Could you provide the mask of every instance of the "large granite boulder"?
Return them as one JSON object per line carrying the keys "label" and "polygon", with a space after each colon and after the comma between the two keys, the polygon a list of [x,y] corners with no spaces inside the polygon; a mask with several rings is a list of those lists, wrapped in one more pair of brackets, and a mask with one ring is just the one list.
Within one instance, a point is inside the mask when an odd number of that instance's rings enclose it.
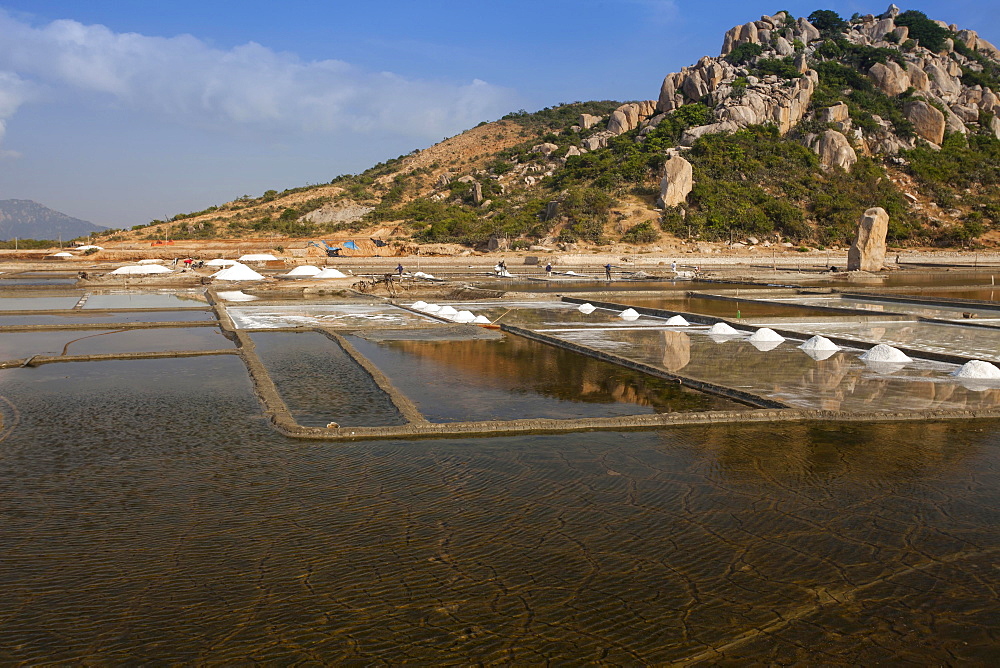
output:
{"label": "large granite boulder", "polygon": [[886,251],[886,239],[889,217],[886,211],[880,207],[874,207],[867,210],[859,221],[856,238],[848,252],[848,271],[879,271],[883,268]]}
{"label": "large granite boulder", "polygon": [[693,187],[693,172],[691,164],[686,160],[675,150],[668,151],[667,159],[663,167],[663,176],[661,180],[660,196],[658,202],[659,206],[666,208],[676,206],[685,202]]}
{"label": "large granite boulder", "polygon": [[820,137],[814,149],[819,156],[821,164],[824,168],[840,167],[846,171],[850,170],[858,160],[857,154],[845,136],[838,131],[830,129],[824,132]]}
{"label": "large granite boulder", "polygon": [[897,96],[907,90],[910,86],[910,79],[906,72],[895,62],[889,61],[887,64],[877,63],[870,68],[868,74],[874,81],[876,85],[882,92],[891,97]]}
{"label": "large granite boulder", "polygon": [[602,117],[594,115],[588,114],[580,114],[578,124],[584,129],[589,129],[601,121]]}
{"label": "large granite boulder", "polygon": [[904,106],[904,113],[906,117],[914,126],[916,132],[919,136],[932,143],[940,145],[943,140],[946,124],[945,115],[940,111],[922,99],[908,101]]}

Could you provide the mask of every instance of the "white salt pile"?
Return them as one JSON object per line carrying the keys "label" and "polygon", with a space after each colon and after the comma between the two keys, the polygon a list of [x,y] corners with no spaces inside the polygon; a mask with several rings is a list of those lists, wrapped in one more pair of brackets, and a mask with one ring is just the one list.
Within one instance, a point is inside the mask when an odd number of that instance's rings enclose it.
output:
{"label": "white salt pile", "polygon": [[579,275],[575,272],[571,270],[564,272],[567,275],[576,276]]}
{"label": "white salt pile", "polygon": [[233,281],[254,280],[263,280],[263,276],[245,265],[237,263],[214,274],[211,277],[217,280]]}
{"label": "white salt pile", "polygon": [[126,265],[116,269],[110,273],[114,275],[148,275],[155,274],[172,273],[171,269],[158,265]]}
{"label": "white salt pile", "polygon": [[835,352],[839,350],[839,346],[823,336],[816,335],[812,337],[799,346],[799,348],[805,351],[830,351]]}
{"label": "white salt pile", "polygon": [[79,251],[94,250],[103,250],[103,247],[95,245],[83,245],[75,248]]}
{"label": "white salt pile", "polygon": [[277,260],[278,258],[271,254],[245,254],[238,258],[239,262],[259,262]]}
{"label": "white salt pile", "polygon": [[596,310],[596,307],[588,303],[584,303],[579,306],[577,310],[585,314],[589,314]]}
{"label": "white salt pile", "polygon": [[473,322],[477,324],[490,324],[490,320],[486,317],[482,315],[477,315],[473,321]]}
{"label": "white salt pile", "polygon": [[320,279],[347,278],[347,275],[334,268],[328,267],[323,269],[313,276],[313,278]]}
{"label": "white salt pile", "polygon": [[712,334],[730,336],[739,336],[741,333],[737,330],[726,323],[722,322],[718,322],[709,329],[709,333]]}
{"label": "white salt pile", "polygon": [[143,259],[138,261],[139,266],[140,265],[159,264],[165,261],[161,259]]}
{"label": "white salt pile", "polygon": [[442,307],[436,304],[427,304],[422,310],[428,313],[435,313],[441,310]]}
{"label": "white salt pile", "polygon": [[444,305],[446,306],[441,307],[437,314],[443,316],[452,316],[458,313],[457,309],[449,305]]}
{"label": "white salt pile", "polygon": [[772,329],[764,327],[757,330],[754,334],[749,337],[749,342],[775,342],[779,343],[784,341],[784,337],[778,334]]}
{"label": "white salt pile", "polygon": [[635,320],[639,318],[640,314],[632,308],[628,308],[620,313],[619,317],[626,320]]}
{"label": "white salt pile", "polygon": [[285,274],[285,276],[292,277],[311,277],[319,274],[321,270],[317,267],[310,265],[302,265],[294,268]]}
{"label": "white salt pile", "polygon": [[885,362],[897,364],[901,364],[913,361],[900,350],[885,344],[878,344],[860,356],[859,359],[868,362]]}
{"label": "white salt pile", "polygon": [[58,252],[51,255],[49,256],[52,257],[72,257],[72,254],[68,252]]}
{"label": "white salt pile", "polygon": [[216,295],[226,301],[237,302],[244,302],[257,300],[260,298],[240,291],[218,291]]}
{"label": "white salt pile", "polygon": [[412,304],[410,308],[417,310],[422,310],[428,306],[428,304],[422,300],[416,302]]}
{"label": "white salt pile", "polygon": [[959,378],[986,379],[1000,379],[1000,368],[991,363],[979,360],[971,360],[949,375]]}
{"label": "white salt pile", "polygon": [[471,312],[467,310],[457,311],[457,313],[451,317],[453,321],[459,323],[472,323],[475,319],[475,315]]}
{"label": "white salt pile", "polygon": [[419,278],[432,279],[436,278],[433,275],[420,271],[416,271],[418,272],[413,273],[413,276]]}
{"label": "white salt pile", "polygon": [[689,322],[680,315],[675,315],[667,320],[666,325],[671,326],[689,326]]}
{"label": "white salt pile", "polygon": [[227,259],[222,259],[220,258],[207,261],[205,266],[230,266],[238,263],[235,260]]}

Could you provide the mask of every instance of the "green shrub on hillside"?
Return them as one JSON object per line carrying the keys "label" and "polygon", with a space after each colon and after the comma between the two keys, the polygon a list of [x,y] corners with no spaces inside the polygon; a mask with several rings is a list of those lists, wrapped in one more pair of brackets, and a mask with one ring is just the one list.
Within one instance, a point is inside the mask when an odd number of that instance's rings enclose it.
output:
{"label": "green shrub on hillside", "polygon": [[945,41],[949,36],[949,31],[928,18],[925,13],[915,10],[908,10],[898,15],[894,20],[896,25],[908,27],[909,37],[918,41],[919,45],[934,52],[941,52],[945,47]]}

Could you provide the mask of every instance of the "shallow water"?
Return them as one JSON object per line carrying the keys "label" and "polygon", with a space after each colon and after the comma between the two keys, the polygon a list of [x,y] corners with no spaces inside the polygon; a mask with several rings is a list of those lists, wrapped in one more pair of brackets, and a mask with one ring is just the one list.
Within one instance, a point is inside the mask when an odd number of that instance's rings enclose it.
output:
{"label": "shallow water", "polygon": [[343,426],[378,426],[399,425],[407,423],[389,397],[355,361],[334,341],[321,334],[312,332],[296,333],[272,332],[251,335],[258,354],[297,423],[306,426],[325,427],[331,420]]}
{"label": "shallow water", "polygon": [[217,327],[134,329],[120,331],[110,330],[69,330],[26,332],[0,332],[0,360],[20,359],[34,355],[54,356],[65,355],[84,355],[129,352],[149,352],[228,349],[234,346]]}
{"label": "shallow water", "polygon": [[991,663],[996,648],[996,556],[1000,548],[1000,431],[988,423],[852,425],[816,424],[704,427],[651,432],[349,444],[294,442],[267,428],[238,357],[80,364],[0,371],[0,409],[10,425],[13,399],[20,418],[0,447],[0,580],[0,660],[4,663],[337,663],[502,664],[571,663],[662,664],[679,661],[784,663]]}
{"label": "shallow water", "polygon": [[847,348],[823,360],[815,360],[796,347],[803,341],[790,339],[769,350],[759,350],[743,337],[712,339],[705,328],[691,327],[656,332],[639,330],[577,331],[550,331],[551,335],[698,379],[746,390],[801,408],[846,411],[949,410],[979,410],[1000,408],[1000,383],[961,382],[949,377],[956,365],[915,360],[905,366],[867,365],[858,359],[863,350]]}
{"label": "shallow water", "polygon": [[722,410],[746,410],[740,404],[689,390],[676,384],[563,350],[510,335],[497,340],[450,341],[395,341],[374,343],[350,336],[350,343],[380,368],[400,390],[414,402],[426,418],[434,423],[468,420],[504,420],[524,418],[552,418],[603,417],[685,411]]}
{"label": "shallow water", "polygon": [[227,310],[236,327],[243,329],[256,329],[302,327],[314,327],[375,328],[433,324],[436,320],[391,305],[345,304],[304,304],[228,305]]}
{"label": "shallow water", "polygon": [[[674,311],[699,314],[725,318],[802,317],[829,316],[828,312],[818,309],[801,306],[768,303],[751,299],[727,300],[714,299],[703,297],[687,297],[680,299],[648,298],[630,298],[620,300],[624,304]],[[771,296],[762,299],[772,300]]]}
{"label": "shallow water", "polygon": [[170,311],[122,311],[111,313],[99,314],[82,310],[68,311],[63,314],[33,314],[0,316],[0,327],[18,327],[38,325],[60,325],[70,327],[77,324],[160,322],[190,322],[216,320],[213,311],[201,311],[185,309]]}
{"label": "shallow water", "polygon": [[[65,293],[55,296],[47,294],[39,294],[31,297],[31,292],[23,290],[19,293],[5,292],[0,297],[0,311],[62,310],[73,309],[84,293]],[[9,296],[13,294],[27,296]]]}
{"label": "shallow water", "polygon": [[180,291],[176,293],[153,293],[133,292],[113,294],[91,294],[83,307],[85,309],[128,309],[189,308],[206,308],[208,304],[202,291]]}

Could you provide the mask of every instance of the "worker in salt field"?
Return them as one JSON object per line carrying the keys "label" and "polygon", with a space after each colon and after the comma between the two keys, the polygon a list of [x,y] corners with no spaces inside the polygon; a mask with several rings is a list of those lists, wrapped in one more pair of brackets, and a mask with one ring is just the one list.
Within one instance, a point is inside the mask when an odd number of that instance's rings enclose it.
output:
{"label": "worker in salt field", "polygon": [[606,280],[610,282],[612,280],[611,275],[611,270],[612,266],[609,262],[608,264],[604,265],[606,276]]}
{"label": "worker in salt field", "polygon": [[399,263],[396,268],[396,271],[399,277],[403,277],[402,276],[404,272],[404,269],[403,264]]}
{"label": "worker in salt field", "polygon": [[677,265],[676,261],[672,261],[670,267],[671,265],[671,271],[676,273],[677,269]]}
{"label": "worker in salt field", "polygon": [[548,276],[551,277],[552,269],[551,261],[546,265],[545,270]]}

